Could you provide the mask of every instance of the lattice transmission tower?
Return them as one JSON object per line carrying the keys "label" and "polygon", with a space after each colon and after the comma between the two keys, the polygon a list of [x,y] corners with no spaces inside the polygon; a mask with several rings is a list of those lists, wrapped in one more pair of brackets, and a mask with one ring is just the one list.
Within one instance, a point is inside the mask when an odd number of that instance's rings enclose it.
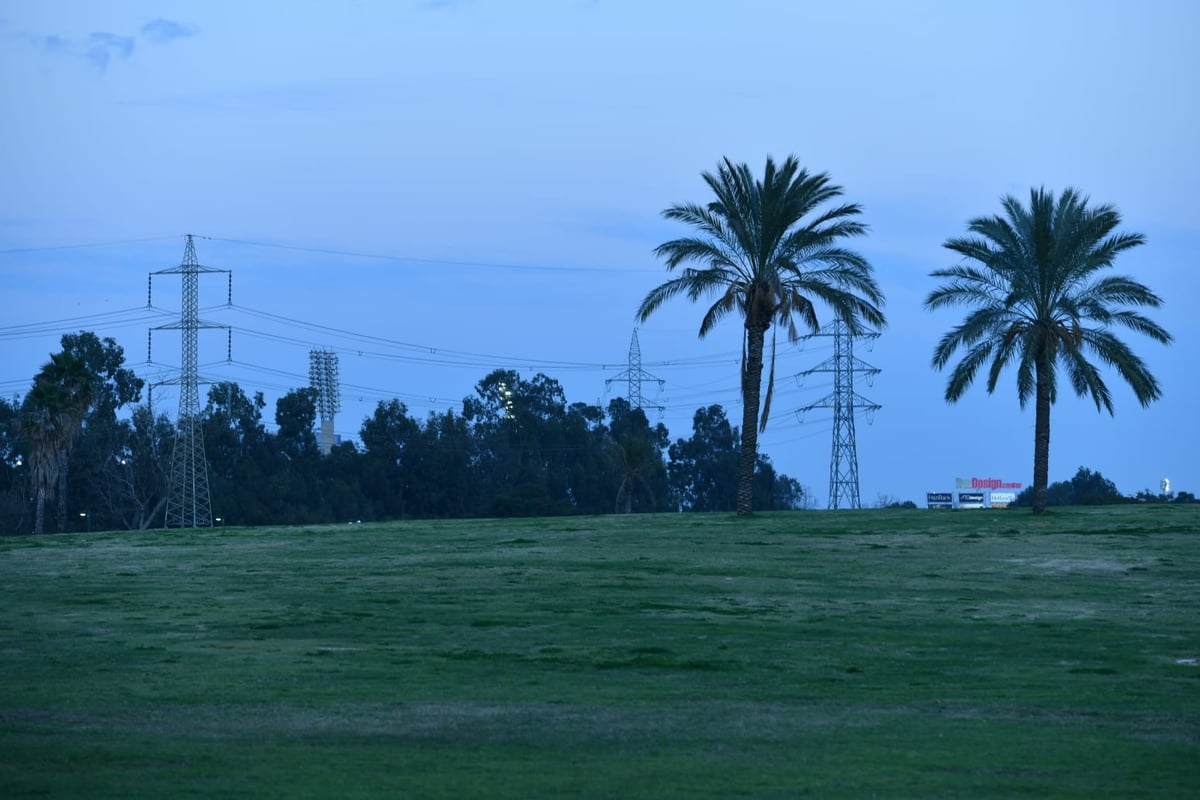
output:
{"label": "lattice transmission tower", "polygon": [[317,408],[321,421],[319,444],[321,453],[327,455],[331,452],[335,437],[334,432],[334,417],[340,409],[340,388],[338,372],[338,355],[330,350],[311,350],[309,374],[311,387],[317,391]]}
{"label": "lattice transmission tower", "polygon": [[193,237],[190,233],[186,238],[183,261],[180,265],[150,273],[147,306],[151,306],[152,280],[154,275],[179,274],[182,278],[182,297],[180,318],[178,322],[156,326],[148,335],[148,349],[147,362],[151,361],[150,344],[153,330],[181,330],[181,371],[178,378],[165,380],[161,384],[179,384],[180,391],[176,436],[173,449],[164,527],[208,527],[212,525],[211,503],[202,425],[200,418],[198,356],[198,331],[204,328],[225,328],[229,334],[227,342],[227,358],[231,358],[231,329],[227,326],[204,322],[199,317],[199,274],[204,273],[227,273],[229,277],[227,302],[231,304],[232,276],[230,271],[202,266],[198,263]]}
{"label": "lattice transmission tower", "polygon": [[656,381],[661,389],[665,381],[654,376],[643,369],[639,339],[636,327],[632,335],[630,347],[628,353],[628,364],[627,369],[613,377],[605,380],[606,386],[611,385],[614,381],[625,380],[628,384],[627,399],[631,408],[643,409],[647,407],[663,410],[662,405],[646,404],[642,390],[643,381]]}
{"label": "lattice transmission tower", "polygon": [[832,337],[834,345],[834,356],[814,368],[798,373],[798,378],[821,372],[832,372],[834,377],[834,388],[831,394],[798,410],[798,415],[817,408],[833,408],[834,416],[830,468],[828,509],[861,508],[856,444],[855,413],[859,408],[871,415],[882,407],[854,391],[854,374],[858,373],[867,376],[869,382],[880,370],[853,356],[853,342],[855,338],[872,340],[878,337],[878,333],[868,333],[852,336],[845,322],[839,319],[825,326],[818,332],[805,337]]}

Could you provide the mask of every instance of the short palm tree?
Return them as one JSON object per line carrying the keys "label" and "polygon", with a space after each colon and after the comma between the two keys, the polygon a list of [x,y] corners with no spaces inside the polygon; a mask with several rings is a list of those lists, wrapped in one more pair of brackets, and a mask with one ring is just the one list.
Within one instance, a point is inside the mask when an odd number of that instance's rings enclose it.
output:
{"label": "short palm tree", "polygon": [[757,438],[768,422],[774,380],[774,337],[766,397],[760,406],[766,332],[774,323],[784,327],[791,342],[800,339],[797,318],[809,333],[819,330],[818,303],[826,306],[855,333],[885,324],[882,294],[865,257],[842,246],[842,239],[864,235],[867,227],[857,219],[862,210],[854,203],[821,208],[843,194],[826,173],[811,174],[791,155],[779,166],[768,156],[761,181],[753,176],[749,167],[723,159],[716,174],[701,174],[715,198],[706,205],[690,203],[671,206],[663,212],[664,217],[693,227],[696,235],[666,242],[654,250],[670,271],[690,263],[681,273],[647,293],[636,314],[643,321],[668,300],[681,294],[694,302],[705,296],[717,296],[702,318],[698,334],[704,338],[727,314],[736,314],[744,323],[741,386],[743,406],[737,504],[739,515],[752,511],[754,469],[757,458]]}
{"label": "short palm tree", "polygon": [[627,433],[612,441],[612,451],[622,479],[617,489],[614,513],[632,513],[635,496],[642,492],[646,499],[645,508],[653,510],[656,502],[655,494],[649,480],[650,472],[663,470],[661,452],[649,437],[631,433]]}
{"label": "short palm tree", "polygon": [[925,308],[968,307],[966,319],[943,336],[934,350],[933,367],[943,369],[961,347],[963,355],[950,374],[944,396],[948,402],[957,401],[972,383],[979,369],[988,364],[987,392],[992,394],[1003,369],[1015,364],[1018,398],[1023,409],[1032,396],[1035,406],[1033,509],[1038,514],[1046,509],[1051,407],[1057,398],[1057,375],[1060,364],[1078,397],[1091,396],[1098,409],[1113,413],[1112,396],[1095,362],[1114,369],[1129,384],[1143,407],[1158,398],[1162,390],[1144,362],[1110,328],[1130,329],[1167,345],[1172,336],[1133,307],[1159,307],[1162,300],[1144,285],[1127,276],[1099,276],[1120,253],[1145,243],[1142,234],[1115,232],[1122,218],[1112,205],[1088,207],[1088,198],[1069,188],[1057,200],[1052,191],[1034,189],[1027,208],[1011,195],[1003,199],[1004,216],[978,217],[967,222],[972,236],[950,239],[943,245],[965,259],[959,266],[933,271],[930,276],[947,281],[928,295]]}

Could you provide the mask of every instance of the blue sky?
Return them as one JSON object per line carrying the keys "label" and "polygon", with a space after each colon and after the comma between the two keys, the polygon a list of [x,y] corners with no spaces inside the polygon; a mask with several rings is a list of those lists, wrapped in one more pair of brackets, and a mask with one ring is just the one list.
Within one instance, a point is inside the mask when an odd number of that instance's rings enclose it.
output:
{"label": "blue sky", "polygon": [[[1144,281],[1167,301],[1153,316],[1177,338],[1171,348],[1128,335],[1163,383],[1164,399],[1144,410],[1113,374],[1116,417],[1098,414],[1090,401],[1063,396],[1052,416],[1051,480],[1067,479],[1082,465],[1099,470],[1129,494],[1170,477],[1174,488],[1200,492],[1196,314],[1200,208],[1198,4],[1190,2],[645,2],[583,1],[90,3],[8,2],[0,12],[0,89],[6,111],[0,150],[0,286],[7,318],[0,326],[0,392],[22,394],[65,330],[88,329],[117,338],[137,372],[158,381],[180,363],[178,333],[154,333],[153,362],[146,363],[146,328],[170,321],[145,309],[148,273],[180,263],[184,234],[195,233],[201,263],[232,271],[234,308],[227,308],[224,276],[201,279],[203,317],[233,327],[232,364],[221,331],[200,334],[205,377],[234,380],[270,399],[306,383],[310,347],[338,350],[344,387],[337,431],[351,437],[379,399],[398,395],[415,415],[455,407],[493,367],[545,372],[562,382],[570,401],[605,403],[620,394],[637,304],[667,274],[651,250],[682,232],[660,216],[674,202],[707,200],[700,175],[726,156],[753,166],[794,153],[813,171],[826,171],[863,210],[872,233],[855,244],[872,262],[888,299],[889,328],[861,358],[882,371],[861,393],[884,407],[856,424],[863,504],[882,494],[916,501],[965,477],[1031,480],[1033,412],[1019,410],[1012,374],[991,397],[979,385],[953,407],[942,400],[945,377],[928,366],[934,342],[958,317],[922,310],[932,270],[955,263],[941,244],[974,216],[997,213],[1001,195],[1072,186],[1121,210],[1125,229],[1145,233],[1149,244],[1122,257],[1115,271]],[[737,422],[740,328],[732,321],[701,341],[695,336],[702,309],[680,299],[638,329],[644,368],[666,382],[642,388],[675,437],[687,436],[696,407],[719,402]],[[829,412],[791,413],[829,393],[829,380],[791,378],[831,355],[823,339],[800,350],[780,344],[775,411],[760,445],[778,467],[826,499],[831,448]],[[178,310],[178,278],[154,278],[154,306]],[[154,403],[173,414],[179,399],[162,386]]]}

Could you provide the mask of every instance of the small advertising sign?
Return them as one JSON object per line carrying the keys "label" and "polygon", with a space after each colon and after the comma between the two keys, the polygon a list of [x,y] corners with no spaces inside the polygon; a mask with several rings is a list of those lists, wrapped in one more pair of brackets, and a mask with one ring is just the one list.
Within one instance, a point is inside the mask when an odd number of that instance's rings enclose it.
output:
{"label": "small advertising sign", "polygon": [[948,509],[953,508],[953,498],[951,492],[928,492],[926,498],[927,508],[932,509]]}
{"label": "small advertising sign", "polygon": [[958,495],[958,508],[984,508],[984,494],[981,492],[960,492]]}
{"label": "small advertising sign", "polygon": [[994,491],[990,493],[990,508],[1006,508],[1016,500],[1017,494],[1014,492],[998,492]]}

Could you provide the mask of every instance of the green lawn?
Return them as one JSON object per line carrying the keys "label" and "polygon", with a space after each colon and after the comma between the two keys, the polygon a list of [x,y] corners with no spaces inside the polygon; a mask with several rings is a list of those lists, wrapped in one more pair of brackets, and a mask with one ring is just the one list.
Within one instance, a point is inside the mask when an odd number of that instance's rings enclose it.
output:
{"label": "green lawn", "polygon": [[574,798],[905,797],[1195,797],[1200,784],[1200,505],[1062,509],[1036,519],[1027,510],[802,512],[754,515],[672,515],[67,535],[0,539],[0,797]]}

